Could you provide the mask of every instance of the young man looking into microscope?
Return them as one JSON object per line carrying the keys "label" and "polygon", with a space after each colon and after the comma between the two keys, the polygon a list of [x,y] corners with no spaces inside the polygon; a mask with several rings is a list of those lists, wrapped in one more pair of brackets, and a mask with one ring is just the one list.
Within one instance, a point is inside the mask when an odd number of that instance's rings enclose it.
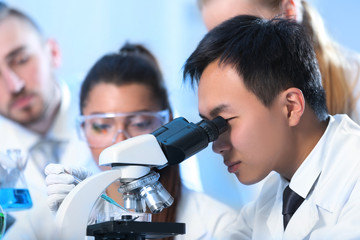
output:
{"label": "young man looking into microscope", "polygon": [[[237,16],[223,23],[209,32],[188,59],[184,67],[184,79],[198,85],[199,110],[201,117],[208,120],[220,116],[228,120],[230,128],[213,143],[213,151],[222,155],[229,172],[235,174],[240,182],[247,184],[257,183],[274,171],[266,180],[257,200],[242,209],[236,221],[224,231],[224,239],[360,239],[360,175],[360,127],[346,115],[329,115],[327,111],[325,93],[321,83],[321,77],[313,49],[302,27],[294,22],[280,19],[266,20],[252,16]],[[297,201],[288,201],[288,196]]]}

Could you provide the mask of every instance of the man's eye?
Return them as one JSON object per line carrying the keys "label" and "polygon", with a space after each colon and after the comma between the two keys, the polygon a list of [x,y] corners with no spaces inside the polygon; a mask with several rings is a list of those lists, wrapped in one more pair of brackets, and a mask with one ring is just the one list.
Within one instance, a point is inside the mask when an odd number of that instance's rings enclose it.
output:
{"label": "man's eye", "polygon": [[28,63],[29,57],[27,56],[25,56],[21,58],[17,61],[17,64],[21,65],[26,63],[27,61]]}
{"label": "man's eye", "polygon": [[19,56],[14,58],[10,63],[10,65],[14,67],[17,66],[22,65],[28,62],[30,58],[28,55],[23,55],[25,56]]}

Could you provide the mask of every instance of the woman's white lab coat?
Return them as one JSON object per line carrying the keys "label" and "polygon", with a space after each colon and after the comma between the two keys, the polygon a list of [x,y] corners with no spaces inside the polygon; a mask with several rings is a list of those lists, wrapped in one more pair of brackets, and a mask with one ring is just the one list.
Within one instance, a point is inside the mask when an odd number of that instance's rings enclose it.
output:
{"label": "woman's white lab coat", "polygon": [[237,212],[226,205],[202,193],[193,191],[183,186],[182,195],[181,199],[177,207],[177,216],[176,221],[181,222],[186,224],[186,235],[179,235],[174,238],[177,240],[206,240],[221,239],[222,232],[227,226],[235,221]]}

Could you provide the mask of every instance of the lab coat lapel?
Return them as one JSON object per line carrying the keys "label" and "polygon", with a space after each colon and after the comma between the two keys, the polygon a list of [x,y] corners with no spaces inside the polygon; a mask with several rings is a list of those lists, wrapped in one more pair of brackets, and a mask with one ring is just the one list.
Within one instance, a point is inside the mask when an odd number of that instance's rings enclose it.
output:
{"label": "lab coat lapel", "polygon": [[276,195],[273,201],[269,201],[265,204],[271,204],[274,206],[272,207],[264,205],[264,209],[268,209],[269,213],[265,213],[265,212],[262,214],[265,219],[267,215],[268,216],[267,223],[266,221],[267,228],[271,236],[271,239],[281,239],[282,237],[283,230],[282,217],[282,200],[279,198],[282,198],[282,194],[283,184],[280,184]]}
{"label": "lab coat lapel", "polygon": [[283,239],[295,240],[296,239],[306,239],[306,235],[307,237],[311,232],[316,224],[319,220],[319,213],[317,205],[313,202],[306,199],[292,217],[288,224],[286,229],[284,233],[284,237]]}
{"label": "lab coat lapel", "polygon": [[283,231],[282,216],[281,211],[281,207],[280,209],[277,205],[273,207],[276,208],[276,211],[271,211],[267,221],[267,227],[272,239],[281,239]]}

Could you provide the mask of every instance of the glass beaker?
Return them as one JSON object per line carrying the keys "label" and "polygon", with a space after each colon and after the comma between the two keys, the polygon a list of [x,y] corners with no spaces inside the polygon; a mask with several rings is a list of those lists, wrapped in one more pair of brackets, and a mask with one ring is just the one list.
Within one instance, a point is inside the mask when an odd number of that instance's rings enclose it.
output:
{"label": "glass beaker", "polygon": [[0,152],[0,204],[5,211],[14,211],[28,209],[32,207],[32,201],[23,173],[23,171],[26,165],[28,157],[21,154],[21,151],[18,149],[9,149],[6,153]]}
{"label": "glass beaker", "polygon": [[2,239],[2,237],[5,231],[6,225],[6,218],[5,220],[6,216],[5,213],[2,208],[0,204],[0,239]]}

